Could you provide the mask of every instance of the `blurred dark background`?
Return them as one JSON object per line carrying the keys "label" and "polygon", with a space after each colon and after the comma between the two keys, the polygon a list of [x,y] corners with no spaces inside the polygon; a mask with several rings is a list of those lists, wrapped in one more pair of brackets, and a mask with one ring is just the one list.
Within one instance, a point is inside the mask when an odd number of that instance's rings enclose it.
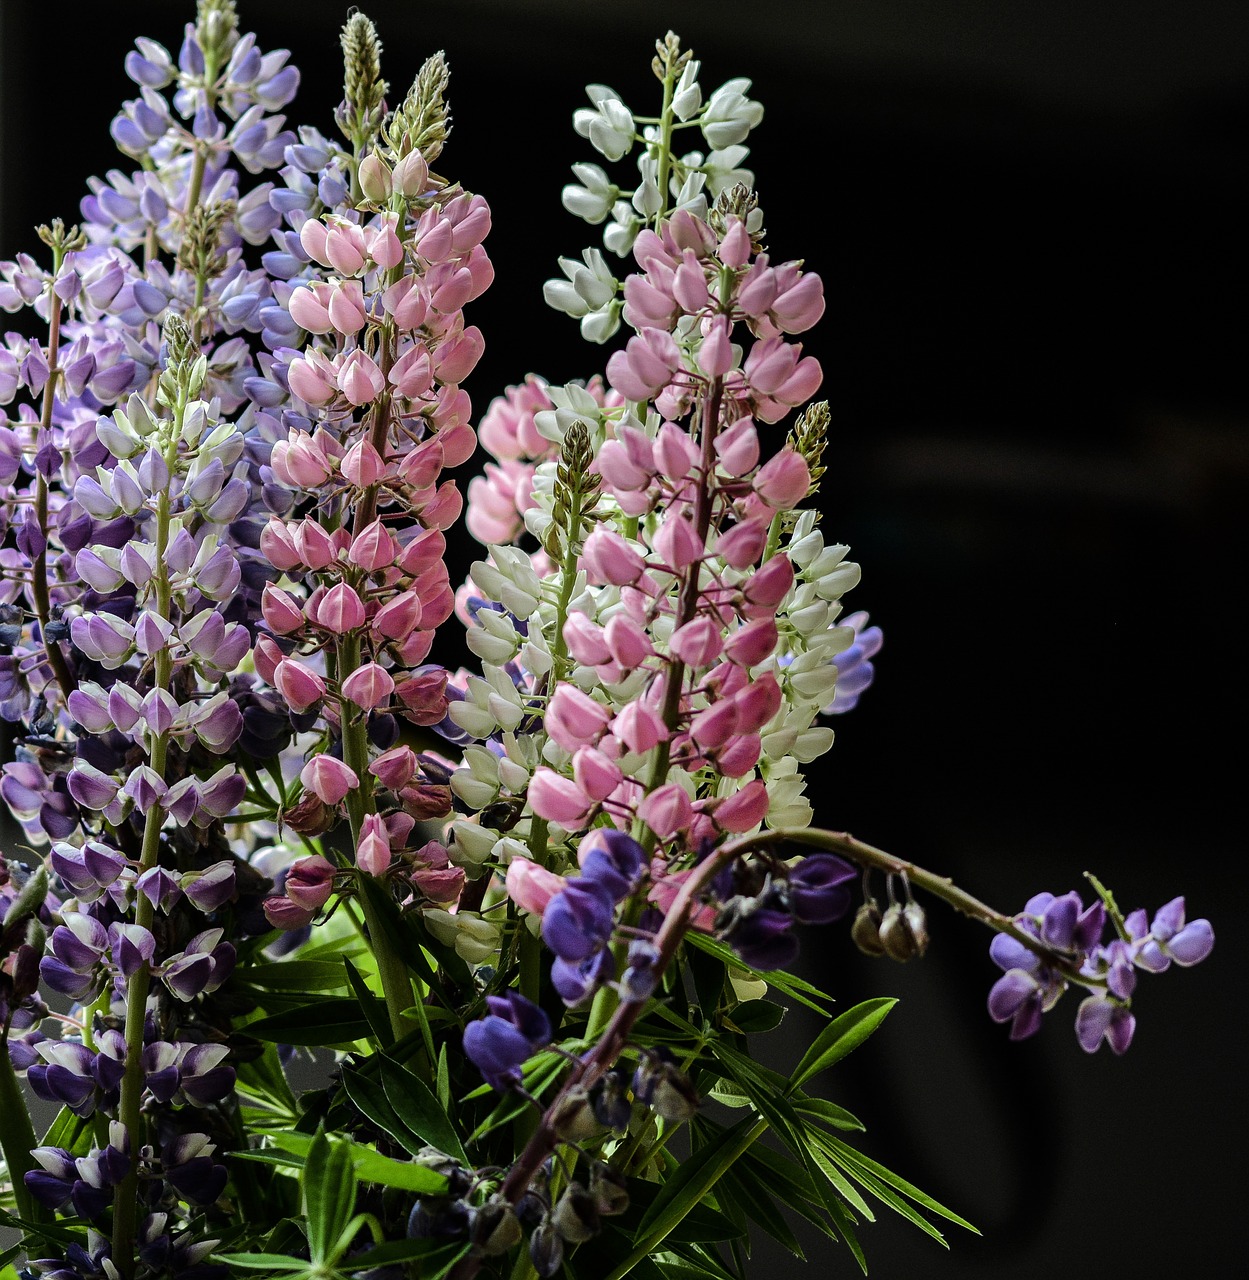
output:
{"label": "blurred dark background", "polygon": [[[867,608],[887,632],[876,683],[810,777],[817,818],[944,872],[1007,911],[1040,889],[1068,890],[1094,869],[1130,909],[1187,893],[1191,915],[1212,916],[1220,943],[1203,968],[1141,981],[1137,1040],[1125,1061],[1078,1049],[1070,995],[1034,1041],[1013,1046],[983,1012],[992,969],[983,931],[934,905],[929,957],[906,968],[862,959],[836,929],[809,935],[803,964],[843,1005],[876,993],[903,997],[886,1026],[827,1086],[869,1124],[865,1148],[976,1222],[984,1239],[955,1234],[950,1255],[893,1217],[862,1234],[874,1276],[1110,1277],[1207,1268],[1237,1246],[1244,1116],[1244,1019],[1227,1006],[1244,951],[1243,899],[1243,517],[1249,450],[1243,323],[1249,9],[1234,1],[773,0],[772,4],[465,0],[445,7],[373,0],[391,85],[404,90],[424,55],[442,46],[451,60],[455,131],[442,168],[491,199],[496,286],[470,309],[488,348],[469,386],[478,407],[532,369],[559,381],[600,370],[606,354],[580,344],[574,323],[544,308],[540,283],[596,235],[559,206],[569,163],[594,156],[569,127],[585,81],[607,81],[642,115],[656,111],[650,45],[672,25],[703,60],[703,89],[746,74],[768,110],[751,155],[775,257],[802,257],[826,279],[828,315],[806,341],[824,364],[835,429],[823,495],[826,536],[850,542],[865,571],[850,607]],[[140,33],[176,49],[191,2],[51,6],[39,0],[5,0],[0,9],[0,257],[34,245],[33,223],[75,213],[86,176],[117,164],[106,128],[122,97],[134,96],[121,59]],[[239,0],[243,24],[267,47],[290,46],[305,78],[291,118],[329,129],[340,90],[337,33],[347,8],[336,0]],[[796,1013],[765,1054],[789,1064],[817,1027]],[[813,1273],[854,1274],[853,1259],[815,1239]],[[475,555],[465,539],[453,547],[459,570]],[[764,1247],[757,1273],[781,1261]]]}

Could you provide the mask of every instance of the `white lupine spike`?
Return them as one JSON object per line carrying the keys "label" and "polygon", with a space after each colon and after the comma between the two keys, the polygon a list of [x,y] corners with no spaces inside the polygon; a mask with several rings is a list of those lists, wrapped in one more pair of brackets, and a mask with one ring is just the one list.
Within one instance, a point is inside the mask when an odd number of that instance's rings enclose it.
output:
{"label": "white lupine spike", "polygon": [[712,196],[718,196],[722,192],[738,184],[754,188],[754,171],[741,166],[749,151],[746,146],[736,145],[711,152],[700,167]]}
{"label": "white lupine spike", "polygon": [[500,727],[506,730],[515,730],[525,717],[525,713],[522,708],[513,704],[498,694],[492,692],[488,700],[488,708]]}
{"label": "white lupine spike", "polygon": [[448,852],[452,862],[458,865],[478,866],[488,858],[498,838],[498,833],[489,828],[473,823],[461,821],[451,824],[454,841]]}
{"label": "white lupine spike", "polygon": [[606,248],[620,257],[625,257],[631,252],[638,233],[641,229],[643,223],[635,214],[629,201],[621,199],[615,203],[611,211],[612,222],[604,230],[604,243]]}
{"label": "white lupine spike", "polygon": [[804,764],[809,763],[825,754],[832,748],[834,740],[834,731],[830,728],[818,726],[810,728],[798,736],[791,753],[795,759]]}
{"label": "white lupine spike", "polygon": [[791,542],[787,550],[791,562],[801,571],[807,570],[824,548],[823,535],[817,530]]}
{"label": "white lupine spike", "polygon": [[572,165],[572,172],[578,181],[563,188],[561,198],[565,209],[591,225],[598,225],[606,220],[620,194],[620,190],[601,167],[592,163],[580,163]]}
{"label": "white lupine spike", "polygon": [[515,857],[530,858],[531,850],[526,843],[513,837],[505,836],[497,841],[493,847],[491,856],[499,862],[505,865],[510,863]]}
{"label": "white lupine spike", "polygon": [[823,599],[833,600],[857,586],[861,578],[861,568],[856,562],[845,562],[835,570],[822,577],[816,585],[817,592]]}
{"label": "white lupine spike", "polygon": [[470,701],[450,702],[448,709],[448,716],[457,727],[477,738],[484,739],[490,736],[498,727],[497,722],[487,707],[479,707]]}
{"label": "white lupine spike", "polygon": [[[501,638],[489,632],[482,626],[469,628],[465,637],[465,642],[469,650],[484,663],[500,663],[508,661],[515,655],[517,647],[516,639]],[[481,614],[495,612],[491,610],[481,610]]]}
{"label": "white lupine spike", "polygon": [[472,810],[481,810],[492,802],[498,791],[497,785],[483,782],[473,777],[468,770],[461,769],[455,771],[451,776],[449,785],[453,793]]}
{"label": "white lupine spike", "polygon": [[764,112],[762,104],[745,96],[752,82],[746,78],[735,78],[725,83],[712,94],[699,121],[701,131],[709,146],[714,150],[722,149],[742,142],[753,128],[761,123]]}
{"label": "white lupine spike", "polygon": [[688,121],[700,109],[702,98],[701,89],[697,82],[701,64],[699,60],[691,59],[686,65],[674,89],[672,101],[672,110],[677,119],[683,122]]}
{"label": "white lupine spike", "polygon": [[474,778],[497,785],[499,779],[497,758],[487,747],[476,745],[470,745],[465,748],[463,758],[465,764]]}
{"label": "white lupine spike", "polygon": [[546,648],[531,641],[522,647],[520,654],[520,658],[525,668],[537,676],[545,675],[551,670],[553,663],[552,657]]}
{"label": "white lupine spike", "polygon": [[631,202],[634,209],[645,219],[653,218],[663,206],[663,200],[658,184],[658,157],[644,152],[638,159],[638,167],[641,181],[634,193]]}
{"label": "white lupine spike", "polygon": [[510,759],[505,758],[499,761],[499,779],[503,787],[514,794],[520,794],[527,787],[531,772],[523,766]]}
{"label": "white lupine spike", "polygon": [[600,345],[610,340],[620,328],[623,305],[618,301],[612,301],[605,308],[588,314],[581,319],[580,326],[581,333],[584,340]]}
{"label": "white lupine spike", "polygon": [[576,132],[589,140],[592,146],[610,161],[620,160],[633,146],[635,128],[632,114],[616,93],[605,86],[587,86],[587,93],[595,104],[594,109],[581,109],[574,113],[573,121]]}
{"label": "white lupine spike", "polygon": [[828,621],[829,607],[826,601],[817,601],[798,610],[789,610],[789,619],[793,626],[804,636],[814,635],[826,628]]}

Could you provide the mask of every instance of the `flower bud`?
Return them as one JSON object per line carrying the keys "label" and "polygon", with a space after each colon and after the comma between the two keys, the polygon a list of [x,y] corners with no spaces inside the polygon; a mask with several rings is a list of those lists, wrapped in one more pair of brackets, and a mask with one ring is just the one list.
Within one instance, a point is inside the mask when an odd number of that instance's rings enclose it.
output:
{"label": "flower bud", "polygon": [[884,952],[900,963],[923,954],[927,946],[928,938],[924,913],[917,903],[909,902],[905,907],[895,902],[886,909],[879,926],[879,936]]}
{"label": "flower bud", "polygon": [[374,150],[361,161],[358,172],[358,176],[361,189],[366,198],[376,204],[380,204],[389,200],[393,187],[393,175],[389,167],[379,154]]}
{"label": "flower bud", "polygon": [[568,1243],[579,1244],[591,1239],[599,1231],[599,1215],[594,1199],[583,1185],[577,1182],[571,1182],[554,1207],[551,1214],[551,1224],[561,1238]]}

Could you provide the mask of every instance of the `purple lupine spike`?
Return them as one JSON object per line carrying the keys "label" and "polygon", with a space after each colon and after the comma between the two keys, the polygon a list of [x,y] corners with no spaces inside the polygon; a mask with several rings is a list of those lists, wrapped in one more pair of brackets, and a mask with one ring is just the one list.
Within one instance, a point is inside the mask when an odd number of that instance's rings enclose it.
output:
{"label": "purple lupine spike", "polygon": [[164,867],[156,866],[143,873],[136,881],[136,889],[144,895],[156,907],[167,912],[174,906],[183,893],[176,877]]}
{"label": "purple lupine spike", "polygon": [[210,1105],[224,1097],[233,1086],[235,1075],[234,1069],[225,1063],[230,1051],[227,1046],[218,1044],[200,1044],[182,1050],[180,1064],[183,1094],[192,1105],[199,1106]]}
{"label": "purple lupine spike", "polygon": [[764,970],[782,969],[793,962],[799,952],[799,942],[793,931],[794,916],[789,912],[763,906],[757,906],[735,913],[729,927],[719,934],[723,941],[732,948],[743,961],[752,968]]}
{"label": "purple lupine spike", "polygon": [[162,1103],[170,1102],[180,1086],[181,1074],[179,1068],[180,1051],[177,1045],[162,1040],[145,1046],[143,1053],[143,1066],[146,1088]]}
{"label": "purple lupine spike", "polygon": [[1020,1040],[1035,1034],[1040,1028],[1043,1012],[1044,990],[1034,975],[1021,969],[1010,969],[992,986],[988,1000],[989,1015],[997,1022],[1011,1021],[1010,1039]]}
{"label": "purple lupine spike", "polygon": [[114,962],[124,977],[129,979],[148,967],[154,956],[156,945],[155,938],[149,930],[137,924],[118,923],[109,927]]}
{"label": "purple lupine spike", "polygon": [[236,876],[234,863],[230,861],[221,861],[198,873],[188,873],[183,879],[183,888],[188,898],[203,912],[212,912],[236,895]]}
{"label": "purple lupine spike", "polygon": [[190,1001],[205,991],[214,971],[211,956],[185,953],[166,963],[161,973],[161,977],[166,986],[175,997],[185,1002]]}
{"label": "purple lupine spike", "polygon": [[517,992],[509,990],[504,996],[488,997],[487,1002],[490,1012],[485,1018],[469,1024],[464,1033],[464,1051],[492,1088],[503,1091],[519,1083],[522,1077],[521,1066],[531,1056],[550,1042],[551,1028],[549,1020],[544,1012]]}
{"label": "purple lupine spike", "polygon": [[1116,1001],[1100,996],[1088,996],[1079,1006],[1076,1019],[1077,1037],[1082,1048],[1089,1053],[1096,1052],[1104,1038],[1116,1055],[1124,1054],[1132,1042],[1136,1020],[1128,1008]]}
{"label": "purple lupine spike", "polygon": [[558,957],[552,962],[551,973],[552,984],[564,1003],[570,1007],[578,1006],[597,990],[600,985],[611,980],[615,972],[615,964],[610,950],[604,947],[581,961],[571,961]]}
{"label": "purple lupine spike", "polygon": [[171,786],[161,800],[161,805],[174,819],[181,826],[189,825],[200,806],[200,797],[196,778],[190,775]]}
{"label": "purple lupine spike", "polygon": [[152,809],[166,793],[168,788],[162,777],[148,765],[139,765],[131,774],[123,789],[125,794],[131,798],[140,812],[146,813]]}
{"label": "purple lupine spike", "polygon": [[119,1088],[125,1069],[126,1048],[125,1039],[121,1032],[113,1028],[106,1028],[96,1036],[97,1052],[92,1062],[92,1073],[101,1091],[106,1094],[111,1094]]}

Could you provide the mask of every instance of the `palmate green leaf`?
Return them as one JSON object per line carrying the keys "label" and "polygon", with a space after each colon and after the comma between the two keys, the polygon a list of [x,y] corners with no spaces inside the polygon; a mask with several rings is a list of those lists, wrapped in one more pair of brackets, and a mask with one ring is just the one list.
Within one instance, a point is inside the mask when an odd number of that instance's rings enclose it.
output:
{"label": "palmate green leaf", "polygon": [[359,1111],[389,1134],[413,1155],[418,1154],[426,1144],[421,1138],[412,1133],[396,1112],[388,1099],[380,1081],[369,1078],[358,1070],[344,1068],[342,1072],[342,1083],[349,1098]]}
{"label": "palmate green leaf", "polygon": [[766,1123],[747,1116],[730,1128],[723,1131],[711,1142],[698,1148],[669,1176],[645,1214],[635,1233],[635,1246],[626,1258],[611,1271],[606,1280],[617,1280],[629,1273],[639,1261],[654,1252],[684,1218],[710,1191],[725,1173],[766,1128]]}
{"label": "palmate green leaf", "polygon": [[370,1036],[371,1025],[363,1010],[359,999],[343,997],[317,1000],[245,1025],[247,1034],[263,1040],[292,1045],[318,1047],[347,1045]]}
{"label": "palmate green leaf", "polygon": [[[387,1157],[362,1144],[340,1140],[350,1150],[356,1177],[362,1181],[422,1195],[438,1195],[446,1190],[446,1178],[425,1166]],[[269,1164],[297,1170],[303,1168],[306,1153],[313,1140],[309,1135],[291,1132],[268,1135],[279,1149],[232,1153],[230,1158]]]}
{"label": "palmate green leaf", "polygon": [[844,1167],[851,1164],[858,1170],[950,1222],[976,1234],[981,1234],[975,1226],[897,1174],[858,1151],[842,1140],[830,1135],[821,1135],[826,1149]]}
{"label": "palmate green leaf", "polygon": [[248,1253],[244,1254],[216,1254],[212,1255],[214,1261],[223,1263],[233,1269],[264,1271],[278,1274],[297,1275],[306,1273],[309,1268],[308,1262],[288,1255],[260,1253]]}
{"label": "palmate green leaf", "polygon": [[824,1028],[803,1056],[793,1074],[789,1092],[800,1088],[814,1076],[842,1059],[859,1046],[874,1032],[898,1001],[888,998],[879,998],[864,1002],[840,1015]]}
{"label": "palmate green leaf", "polygon": [[382,1086],[386,1098],[398,1117],[412,1133],[445,1154],[453,1156],[463,1164],[470,1163],[446,1111],[426,1084],[412,1072],[383,1056],[379,1066]]}
{"label": "palmate green leaf", "polygon": [[317,992],[341,990],[346,986],[341,959],[334,961],[306,960],[302,958],[241,967],[236,972],[237,977],[251,985],[274,991]]}
{"label": "palmate green leaf", "polygon": [[347,978],[369,1023],[373,1035],[382,1046],[393,1045],[394,1035],[384,1004],[379,1004],[359,971],[348,958],[343,961]]}
{"label": "palmate green leaf", "polygon": [[63,1107],[59,1112],[43,1137],[41,1145],[59,1147],[69,1151],[74,1157],[84,1157],[89,1153],[93,1136],[91,1118],[79,1117],[67,1107]]}
{"label": "palmate green leaf", "polygon": [[772,1001],[760,999],[740,1003],[728,1014],[728,1023],[741,1032],[748,1034],[763,1033],[775,1029],[782,1021],[787,1011],[784,1006]]}
{"label": "palmate green leaf", "polygon": [[356,1180],[351,1151],[346,1143],[330,1141],[319,1129],[306,1152],[301,1181],[311,1260],[315,1265],[334,1261],[337,1246],[355,1212]]}
{"label": "palmate green leaf", "polygon": [[394,1266],[419,1260],[423,1263],[419,1273],[422,1278],[441,1275],[467,1252],[467,1247],[458,1242],[448,1245],[435,1240],[407,1240],[383,1243],[339,1262],[340,1270],[352,1273]]}
{"label": "palmate green leaf", "polygon": [[717,1190],[719,1196],[734,1203],[740,1212],[755,1222],[769,1235],[796,1257],[806,1260],[800,1243],[766,1188],[756,1177],[739,1163],[722,1178]]}

